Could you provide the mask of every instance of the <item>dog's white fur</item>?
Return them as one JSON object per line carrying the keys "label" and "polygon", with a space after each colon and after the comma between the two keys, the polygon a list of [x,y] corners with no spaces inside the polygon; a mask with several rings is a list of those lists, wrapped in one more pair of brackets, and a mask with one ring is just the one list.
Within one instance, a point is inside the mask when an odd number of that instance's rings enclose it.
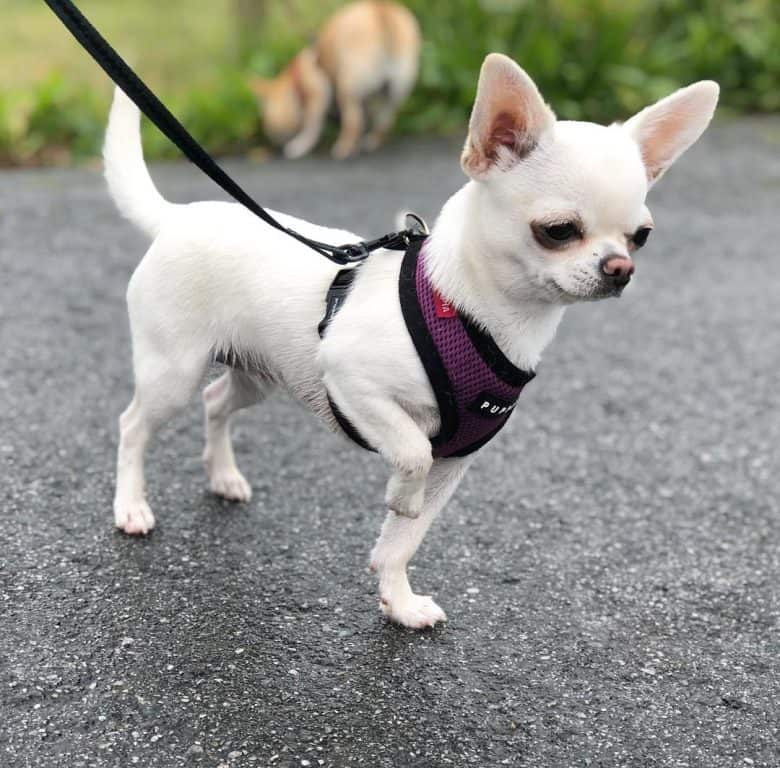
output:
{"label": "dog's white fur", "polygon": [[[336,429],[327,401],[327,392],[392,468],[386,496],[389,511],[370,561],[379,576],[381,608],[390,619],[411,627],[430,626],[446,617],[431,597],[413,594],[405,570],[431,522],[454,491],[470,459],[432,460],[430,438],[440,425],[432,390],[406,329],[396,294],[400,259],[395,252],[377,252],[361,268],[347,302],[320,342],[316,329],[324,308],[324,296],[338,267],[287,236],[267,226],[240,205],[211,201],[176,206],[161,198],[143,162],[137,109],[117,90],[105,142],[106,178],[119,210],[154,239],[131,279],[127,294],[132,336],[136,394],[121,418],[115,510],[116,525],[129,534],[146,534],[155,523],[144,493],[143,454],[149,438],[195,391],[216,349],[237,353],[248,370],[229,369],[205,389],[206,434],[205,461],[212,491],[227,498],[247,501],[252,491],[236,465],[229,436],[231,414],[263,399],[272,388],[280,385]],[[569,303],[620,293],[604,272],[604,258],[630,259],[630,234],[650,221],[644,201],[649,186],[703,132],[717,106],[718,86],[704,81],[679,91],[619,126],[557,121],[526,73],[504,55],[490,54],[484,62],[462,163],[471,180],[447,201],[433,229],[427,251],[431,280],[439,292],[489,331],[509,359],[520,368],[534,369]],[[541,247],[530,225],[575,220],[582,223],[583,236],[562,248]],[[353,233],[324,228],[276,213],[281,222],[323,242],[342,243],[360,239]]]}

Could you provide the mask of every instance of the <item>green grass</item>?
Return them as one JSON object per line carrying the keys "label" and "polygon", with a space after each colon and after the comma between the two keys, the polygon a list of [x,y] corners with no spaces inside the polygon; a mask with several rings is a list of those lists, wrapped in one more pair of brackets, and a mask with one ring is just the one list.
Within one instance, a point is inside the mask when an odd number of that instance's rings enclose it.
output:
{"label": "green grass", "polygon": [[[510,54],[526,67],[560,117],[604,121],[624,117],[674,88],[697,79],[714,78],[722,84],[722,103],[727,111],[771,112],[780,110],[780,2],[772,0],[408,0],[421,23],[425,39],[420,80],[397,125],[400,132],[447,133],[464,129],[481,60],[492,49]],[[302,45],[310,41],[323,19],[341,4],[336,0],[265,0],[266,17],[242,25],[234,13],[239,0],[82,0],[79,5],[199,139],[215,152],[242,152],[261,141],[256,107],[246,85],[247,73],[276,73]],[[0,160],[15,162],[50,162],[92,156],[99,146],[111,91],[109,82],[40,0],[4,0],[0,17]],[[162,137],[145,128],[146,151],[153,157],[176,154]]]}
{"label": "green grass", "polygon": [[[125,57],[155,86],[177,90],[190,84],[207,82],[212,77],[214,64],[229,61],[235,27],[232,21],[230,0],[123,0],[75,0],[82,11]],[[77,44],[42,0],[3,0],[0,16],[0,92],[29,89],[53,72],[60,72],[69,79],[108,91],[103,74]]]}
{"label": "green grass", "polygon": [[[97,153],[113,86],[105,75],[75,41],[41,0],[4,0],[0,14],[0,159],[24,162],[67,160],[70,156],[83,157]],[[235,99],[235,83],[239,66],[237,26],[231,19],[231,0],[164,0],[156,3],[149,0],[76,0],[83,12],[164,100],[181,106],[203,102],[202,94],[215,92],[215,102],[227,111]],[[163,140],[149,133],[151,155],[170,153]],[[228,140],[232,132],[227,118],[217,121]],[[247,93],[243,109],[254,104]]]}

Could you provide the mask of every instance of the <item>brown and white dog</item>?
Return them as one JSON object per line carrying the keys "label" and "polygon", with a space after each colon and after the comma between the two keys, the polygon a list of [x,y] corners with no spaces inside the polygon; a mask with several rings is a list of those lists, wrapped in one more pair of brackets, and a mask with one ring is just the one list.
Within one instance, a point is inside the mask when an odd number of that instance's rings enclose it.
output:
{"label": "brown and white dog", "polygon": [[[418,70],[421,37],[417,21],[408,9],[396,3],[382,0],[361,0],[342,8],[327,20],[313,45],[301,51],[280,75],[269,80],[254,77],[250,85],[260,104],[266,134],[274,143],[283,145],[285,155],[293,159],[307,154],[318,141],[329,108],[335,100],[340,116],[340,134],[332,150],[333,156],[342,160],[361,149],[373,150],[382,142],[393,122],[399,108],[414,86]],[[362,139],[367,123],[371,124],[368,133]]]}

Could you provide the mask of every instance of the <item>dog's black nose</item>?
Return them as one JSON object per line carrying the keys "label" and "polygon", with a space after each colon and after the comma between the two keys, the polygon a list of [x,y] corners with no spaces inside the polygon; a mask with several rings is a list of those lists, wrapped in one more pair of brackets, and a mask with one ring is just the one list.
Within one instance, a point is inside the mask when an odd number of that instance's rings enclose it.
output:
{"label": "dog's black nose", "polygon": [[600,265],[601,271],[605,278],[616,287],[624,287],[630,280],[635,270],[634,264],[630,258],[624,256],[614,255],[608,255],[602,259]]}

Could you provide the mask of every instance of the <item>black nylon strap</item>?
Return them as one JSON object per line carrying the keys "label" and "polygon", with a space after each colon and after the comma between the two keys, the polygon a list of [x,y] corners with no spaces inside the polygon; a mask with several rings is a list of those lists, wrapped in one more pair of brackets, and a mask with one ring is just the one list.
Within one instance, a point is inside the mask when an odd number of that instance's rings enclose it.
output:
{"label": "black nylon strap", "polygon": [[318,326],[318,334],[322,338],[330,323],[341,308],[351,287],[359,267],[352,267],[340,270],[336,275],[329,288],[326,298],[326,310],[324,315]]}
{"label": "black nylon strap", "polygon": [[110,77],[169,140],[177,146],[188,159],[237,201],[269,225],[283,232],[336,263],[345,264],[362,261],[374,250],[381,248],[404,249],[408,241],[406,232],[392,233],[371,241],[337,246],[313,240],[281,224],[263,208],[233,179],[222,169],[212,157],[192,136],[84,16],[71,0],[44,0],[75,38]]}
{"label": "black nylon strap", "polygon": [[413,243],[407,250],[401,265],[399,280],[399,296],[402,312],[407,329],[433,390],[438,408],[441,422],[439,433],[430,439],[434,449],[450,440],[457,431],[459,423],[458,407],[448,373],[431,335],[420,305],[416,285],[417,263],[424,241],[420,240]]}

